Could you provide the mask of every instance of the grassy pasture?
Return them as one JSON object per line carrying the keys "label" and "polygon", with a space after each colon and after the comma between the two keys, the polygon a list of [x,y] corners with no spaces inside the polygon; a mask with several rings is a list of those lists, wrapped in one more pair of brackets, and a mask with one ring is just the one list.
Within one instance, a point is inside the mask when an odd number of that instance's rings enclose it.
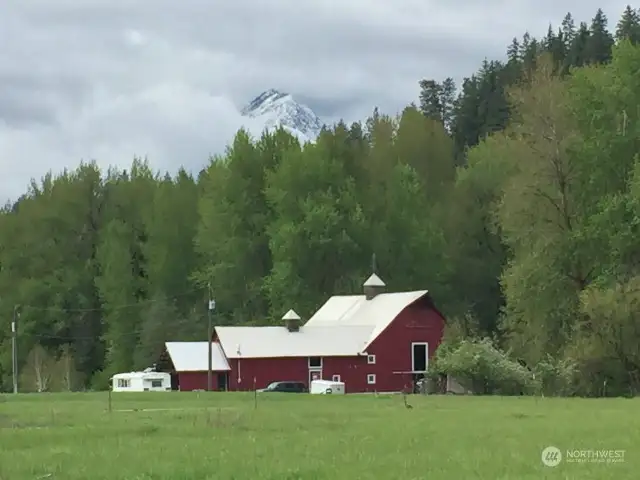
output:
{"label": "grassy pasture", "polygon": [[[563,479],[598,480],[639,478],[640,421],[638,400],[616,399],[603,400],[433,396],[409,398],[414,409],[404,409],[402,396],[320,396],[285,394],[262,394],[255,409],[253,393],[172,393],[113,394],[112,411],[108,413],[107,393],[6,395],[0,398],[0,480],[125,480],[222,480],[367,479],[384,480],[451,479],[516,480]],[[563,453],[567,449],[626,450],[623,463],[562,463],[552,469],[541,463],[541,450],[548,445],[558,446]]]}

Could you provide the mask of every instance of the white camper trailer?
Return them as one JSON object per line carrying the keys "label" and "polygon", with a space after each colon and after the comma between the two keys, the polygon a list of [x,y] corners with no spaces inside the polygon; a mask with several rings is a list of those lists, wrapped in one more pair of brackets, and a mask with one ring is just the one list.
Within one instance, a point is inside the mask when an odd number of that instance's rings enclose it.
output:
{"label": "white camper trailer", "polygon": [[140,372],[133,372],[116,374],[112,378],[112,390],[115,392],[133,392],[156,391],[171,391],[171,377],[169,373],[156,372],[150,369]]}
{"label": "white camper trailer", "polygon": [[311,394],[345,394],[345,385],[343,382],[323,380],[313,380],[311,383],[310,390],[309,390]]}

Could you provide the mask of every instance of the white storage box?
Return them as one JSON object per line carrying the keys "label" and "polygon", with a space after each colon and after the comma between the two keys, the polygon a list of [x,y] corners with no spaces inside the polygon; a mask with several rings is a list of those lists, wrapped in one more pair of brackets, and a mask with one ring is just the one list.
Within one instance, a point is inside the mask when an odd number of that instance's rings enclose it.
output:
{"label": "white storage box", "polygon": [[312,380],[310,388],[310,394],[345,394],[345,384],[342,382],[331,381],[325,380]]}

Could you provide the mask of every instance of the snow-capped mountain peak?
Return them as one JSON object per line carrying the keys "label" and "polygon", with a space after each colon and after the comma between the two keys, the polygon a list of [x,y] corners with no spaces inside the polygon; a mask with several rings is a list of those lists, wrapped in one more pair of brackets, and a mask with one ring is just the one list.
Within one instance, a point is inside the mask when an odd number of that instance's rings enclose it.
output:
{"label": "snow-capped mountain peak", "polygon": [[255,120],[261,128],[270,130],[282,127],[303,141],[312,141],[316,139],[322,127],[322,123],[318,116],[307,106],[296,102],[290,94],[273,89],[269,89],[257,96],[240,111],[242,115]]}

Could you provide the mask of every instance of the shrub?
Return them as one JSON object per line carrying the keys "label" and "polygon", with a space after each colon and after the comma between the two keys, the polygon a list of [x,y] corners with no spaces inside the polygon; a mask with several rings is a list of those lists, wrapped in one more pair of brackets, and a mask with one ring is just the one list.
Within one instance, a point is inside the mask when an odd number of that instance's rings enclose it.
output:
{"label": "shrub", "polygon": [[540,393],[547,395],[568,396],[574,394],[574,382],[577,372],[577,364],[573,359],[569,358],[558,360],[548,355],[546,359],[536,364],[533,370],[537,380]]}
{"label": "shrub", "polygon": [[496,348],[490,339],[485,338],[477,340],[464,339],[455,344],[443,343],[436,353],[432,372],[432,376],[449,375],[453,377],[465,387],[477,394],[496,394],[509,395],[529,393],[533,393],[539,389],[538,383],[531,371],[517,362],[509,358],[507,354]]}

